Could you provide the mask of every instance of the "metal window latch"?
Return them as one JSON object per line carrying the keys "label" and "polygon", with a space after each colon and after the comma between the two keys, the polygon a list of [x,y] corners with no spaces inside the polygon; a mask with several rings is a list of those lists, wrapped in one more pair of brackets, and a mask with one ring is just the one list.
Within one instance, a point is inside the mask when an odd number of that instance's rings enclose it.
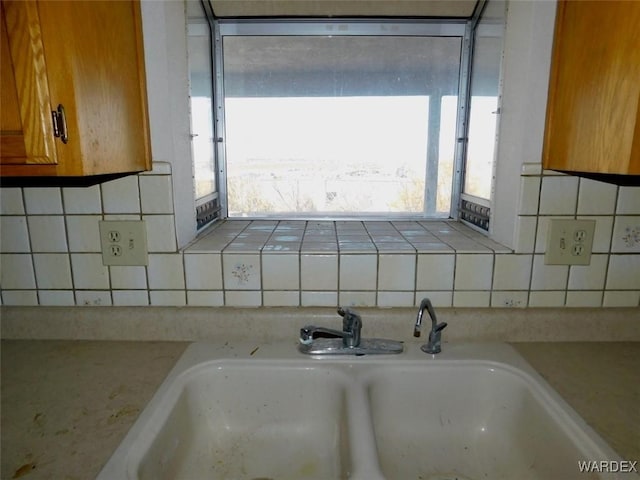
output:
{"label": "metal window latch", "polygon": [[61,139],[61,140],[65,145],[68,141],[68,132],[67,128],[65,112],[64,108],[61,104],[57,106],[57,110],[52,111],[52,117],[54,133],[54,136]]}

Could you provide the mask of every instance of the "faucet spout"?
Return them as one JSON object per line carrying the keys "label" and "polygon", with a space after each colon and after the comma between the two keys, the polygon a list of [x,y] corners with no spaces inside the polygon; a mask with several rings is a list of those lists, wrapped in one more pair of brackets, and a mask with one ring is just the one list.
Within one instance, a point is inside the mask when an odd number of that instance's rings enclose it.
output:
{"label": "faucet spout", "polygon": [[358,355],[381,354],[398,354],[404,350],[403,343],[392,340],[376,338],[361,339],[362,319],[358,314],[348,308],[339,308],[337,313],[343,317],[342,330],[313,325],[307,325],[300,329],[299,344],[298,348],[301,353],[312,355]]}
{"label": "faucet spout", "polygon": [[301,328],[300,333],[300,342],[304,344],[308,344],[312,342],[314,338],[319,336],[338,337],[343,338],[348,335],[350,335],[350,333],[330,328],[312,325],[308,325]]}
{"label": "faucet spout", "polygon": [[439,324],[438,325],[435,311],[429,298],[424,298],[421,303],[419,309],[414,327],[414,337],[420,337],[421,333],[422,320],[425,309],[427,311],[431,319],[431,330],[429,334],[428,343],[422,346],[421,348],[425,353],[436,354],[441,352],[441,332],[447,325],[446,321]]}
{"label": "faucet spout", "polygon": [[436,316],[431,302],[429,298],[424,298],[421,302],[414,327],[414,331],[413,333],[414,337],[420,337],[421,335],[422,320],[425,309],[427,310],[432,321],[432,330],[436,322]]}
{"label": "faucet spout", "polygon": [[362,321],[360,316],[348,308],[339,308],[338,312],[343,318],[343,330],[339,330],[313,325],[308,325],[300,329],[300,343],[305,344],[311,344],[316,336],[323,335],[333,337],[338,337],[343,339],[343,345],[346,347],[359,347],[361,340],[361,335]]}

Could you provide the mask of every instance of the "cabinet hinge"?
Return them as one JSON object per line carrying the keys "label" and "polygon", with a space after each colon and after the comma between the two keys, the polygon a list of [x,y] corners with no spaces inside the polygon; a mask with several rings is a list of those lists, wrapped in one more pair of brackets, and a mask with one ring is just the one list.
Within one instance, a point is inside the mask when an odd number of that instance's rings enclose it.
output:
{"label": "cabinet hinge", "polygon": [[68,141],[68,133],[66,121],[65,111],[63,105],[59,104],[56,110],[52,111],[52,117],[54,133],[54,136],[60,138],[62,142],[66,144]]}

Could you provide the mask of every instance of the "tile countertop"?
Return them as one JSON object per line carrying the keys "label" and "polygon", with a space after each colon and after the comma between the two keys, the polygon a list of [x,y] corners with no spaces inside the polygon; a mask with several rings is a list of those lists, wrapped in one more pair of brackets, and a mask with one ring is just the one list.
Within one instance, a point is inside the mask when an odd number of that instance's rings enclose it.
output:
{"label": "tile countertop", "polygon": [[[94,479],[169,371],[188,345],[184,342],[36,341],[26,340],[3,340],[2,345],[2,364],[1,467],[0,478],[52,479],[65,480]],[[638,377],[640,370],[640,342],[558,343],[518,343],[513,345],[525,358],[596,431],[626,460],[640,460],[640,384]]]}

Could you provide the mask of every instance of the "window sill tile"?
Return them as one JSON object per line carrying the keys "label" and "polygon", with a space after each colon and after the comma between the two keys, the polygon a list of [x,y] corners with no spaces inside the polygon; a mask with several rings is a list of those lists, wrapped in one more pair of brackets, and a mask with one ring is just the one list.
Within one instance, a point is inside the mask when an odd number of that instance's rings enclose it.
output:
{"label": "window sill tile", "polygon": [[342,221],[335,222],[295,221],[265,221],[227,220],[216,226],[206,235],[198,239],[185,249],[185,253],[263,253],[267,254],[282,253],[315,253],[319,254],[336,253],[354,254],[359,253],[401,254],[502,253],[511,253],[512,251],[460,223],[453,221],[374,222]]}

